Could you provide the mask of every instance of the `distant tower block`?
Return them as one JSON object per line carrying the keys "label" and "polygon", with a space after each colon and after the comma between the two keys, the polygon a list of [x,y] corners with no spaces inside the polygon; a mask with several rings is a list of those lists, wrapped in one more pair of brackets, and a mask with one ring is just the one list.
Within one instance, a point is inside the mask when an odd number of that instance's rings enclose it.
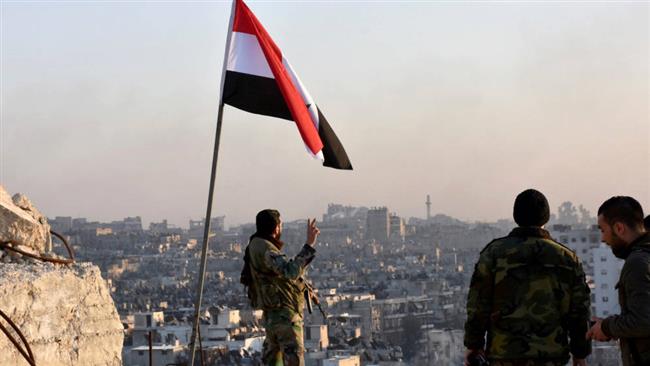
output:
{"label": "distant tower block", "polygon": [[431,204],[430,195],[427,195],[427,199],[426,203],[427,209],[427,217],[426,215],[427,220],[430,220],[431,216]]}
{"label": "distant tower block", "polygon": [[390,219],[387,207],[373,207],[367,212],[366,235],[366,239],[374,239],[381,242],[386,241],[390,236]]}

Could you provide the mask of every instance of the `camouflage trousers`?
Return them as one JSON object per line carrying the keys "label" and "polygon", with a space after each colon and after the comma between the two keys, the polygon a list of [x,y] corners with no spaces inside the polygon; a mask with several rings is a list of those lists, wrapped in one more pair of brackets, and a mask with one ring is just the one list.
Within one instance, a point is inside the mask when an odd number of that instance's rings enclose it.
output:
{"label": "camouflage trousers", "polygon": [[266,332],[266,337],[263,346],[262,358],[265,365],[270,366],[304,366],[303,322],[301,314],[294,313],[294,311],[283,309],[277,310],[264,310],[264,324]]}
{"label": "camouflage trousers", "polygon": [[490,361],[490,366],[565,366],[568,362],[556,361],[558,360],[553,361],[531,360],[511,360],[507,361],[495,360]]}

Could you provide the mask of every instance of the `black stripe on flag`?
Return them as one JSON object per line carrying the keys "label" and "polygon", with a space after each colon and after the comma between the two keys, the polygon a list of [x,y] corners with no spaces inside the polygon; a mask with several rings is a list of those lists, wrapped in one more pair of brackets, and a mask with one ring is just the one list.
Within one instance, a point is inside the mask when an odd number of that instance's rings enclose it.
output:
{"label": "black stripe on flag", "polygon": [[293,119],[290,112],[274,78],[270,78],[227,70],[224,85],[223,99],[224,103],[245,111],[252,113],[270,116],[293,121]]}
{"label": "black stripe on flag", "polygon": [[[275,79],[227,70],[224,85],[223,99],[224,103],[245,111],[252,113],[270,116],[292,121],[293,118],[278,87]],[[346,153],[340,141],[320,110],[318,108],[319,128],[319,136],[323,144],[322,150],[324,159],[323,166],[345,170],[352,170],[352,166]]]}
{"label": "black stripe on flag", "polygon": [[340,141],[322,113],[318,108],[319,128],[319,135],[324,146],[322,152],[323,152],[324,160],[323,166],[346,170],[352,170],[352,166],[346,153]]}

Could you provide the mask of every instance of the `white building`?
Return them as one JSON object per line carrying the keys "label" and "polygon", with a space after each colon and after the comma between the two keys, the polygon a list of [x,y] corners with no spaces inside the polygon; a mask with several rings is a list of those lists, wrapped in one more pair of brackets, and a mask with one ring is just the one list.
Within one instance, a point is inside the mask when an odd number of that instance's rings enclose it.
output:
{"label": "white building", "polygon": [[232,340],[225,342],[227,349],[232,350],[239,350],[240,352],[244,349],[250,353],[256,352],[261,353],[263,348],[263,343],[266,337],[262,336],[254,336],[252,337],[247,337],[242,340]]}
{"label": "white building", "polygon": [[304,329],[305,333],[304,338],[304,345],[307,350],[314,351],[321,351],[326,350],[329,345],[328,330],[328,326],[319,324],[305,324]]}
{"label": "white building", "polygon": [[148,344],[149,335],[151,334],[153,341],[155,341],[157,331],[164,327],[164,312],[146,312],[144,313],[138,313],[134,314],[134,327],[132,333],[133,346],[139,346]]}
{"label": "white building", "polygon": [[[183,347],[177,343],[173,345],[156,345],[152,346],[152,364],[155,366],[164,366],[172,363],[176,363],[178,355],[179,357],[183,351]],[[124,365],[127,366],[149,366],[149,346],[139,346],[131,349],[128,355],[128,360],[125,360]]]}
{"label": "white building", "polygon": [[205,342],[222,341],[228,341],[231,339],[229,331],[224,327],[220,325],[202,324],[200,326],[201,340]]}
{"label": "white building", "polygon": [[337,356],[326,359],[323,360],[323,366],[360,366],[360,359],[359,355],[350,355],[346,356]]}
{"label": "white building", "polygon": [[138,313],[134,314],[134,329],[149,329],[159,327],[164,325],[164,313],[160,311],[154,312]]}
{"label": "white building", "polygon": [[588,229],[573,229],[569,226],[565,225],[553,225],[549,230],[552,237],[559,242],[565,245],[575,252],[577,256],[581,259],[585,273],[589,276],[593,276],[593,250],[599,247],[600,243],[600,233],[597,227],[595,226]]}
{"label": "white building", "polygon": [[621,366],[622,366],[622,361],[620,352],[620,348],[615,340],[608,342],[594,342],[592,346],[592,351],[591,355],[587,359],[587,364],[590,365]]}
{"label": "white building", "polygon": [[550,232],[552,237],[574,250],[581,260],[591,289],[592,316],[604,317],[621,312],[618,300],[618,294],[615,287],[618,281],[623,262],[615,257],[608,246],[600,241],[600,232],[596,226],[586,229],[573,229],[569,226],[559,225],[554,225]]}
{"label": "white building", "polygon": [[239,327],[240,321],[241,319],[239,310],[225,308],[219,312],[217,319],[217,325],[222,328],[235,328]]}
{"label": "white building", "polygon": [[160,341],[167,344],[174,344],[177,340],[181,344],[188,344],[190,341],[192,331],[192,327],[188,325],[167,325],[156,330],[160,337]]}
{"label": "white building", "polygon": [[610,248],[602,242],[601,245],[593,250],[593,275],[594,287],[592,291],[592,314],[599,317],[605,317],[614,314],[620,313],[620,307],[618,301],[618,293],[615,287],[618,282],[620,274],[624,261],[619,259],[614,256]]}
{"label": "white building", "polygon": [[[240,310],[240,320],[246,324],[260,324],[262,323],[263,311],[261,310],[248,309],[244,310]],[[217,321],[218,323],[218,318]]]}
{"label": "white building", "polygon": [[418,355],[419,360],[429,365],[436,366],[458,365],[462,364],[465,350],[463,343],[464,332],[462,330],[440,329],[430,328],[424,330],[423,336],[420,342],[420,351]]}

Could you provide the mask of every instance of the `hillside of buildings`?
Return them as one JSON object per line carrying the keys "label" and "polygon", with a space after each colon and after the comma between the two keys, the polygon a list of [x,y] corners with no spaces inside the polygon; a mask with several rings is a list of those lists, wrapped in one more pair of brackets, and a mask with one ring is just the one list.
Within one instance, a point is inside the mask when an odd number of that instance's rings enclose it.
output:
{"label": "hillside of buildings", "polygon": [[[357,207],[330,203],[319,221],[320,234],[316,258],[307,276],[318,289],[327,318],[315,310],[313,314],[305,314],[305,337],[307,364],[315,366],[348,365],[460,365],[464,350],[462,345],[466,298],[470,276],[481,248],[494,238],[506,235],[515,225],[510,219],[489,223],[466,222],[441,214],[428,214],[423,218],[403,218],[386,207]],[[187,364],[201,241],[204,229],[202,219],[190,220],[187,227],[174,227],[164,220],[143,226],[141,216],[105,223],[84,218],[55,217],[48,219],[53,228],[67,236],[82,260],[91,261],[99,266],[111,292],[125,329],[123,366],[149,366],[149,340],[151,335],[153,365]],[[206,365],[252,365],[259,361],[264,334],[260,312],[251,310],[239,279],[244,249],[254,229],[254,224],[226,226],[226,216],[212,218],[207,278],[201,320],[201,348]],[[575,250],[582,259],[592,291],[593,314],[601,316],[618,311],[614,286],[621,264],[602,243],[593,219],[585,209],[565,202],[547,225],[553,237]],[[305,221],[284,223],[283,241],[289,254],[297,253],[303,242]],[[618,365],[618,351],[609,344],[598,344],[592,357],[603,365]]]}
{"label": "hillside of buildings", "polygon": [[[188,347],[194,317],[194,301],[204,220],[190,220],[186,228],[174,227],[163,220],[144,227],[140,216],[109,222],[59,216],[47,219],[23,195],[10,196],[0,189],[0,261],[0,309],[19,327],[36,359],[49,365],[146,366],[188,365]],[[462,364],[465,305],[470,277],[481,248],[494,238],[505,236],[515,224],[507,219],[491,223],[466,222],[443,214],[431,215],[429,200],[425,218],[403,218],[386,207],[354,207],[330,203],[319,222],[321,233],[317,247],[317,258],[309,268],[308,277],[318,290],[323,312],[304,313],[307,366],[351,365],[458,365]],[[200,354],[204,365],[258,365],[265,333],[260,312],[251,309],[239,279],[244,249],[254,229],[253,223],[227,227],[224,215],[211,219],[206,288],[200,320]],[[592,291],[592,313],[600,317],[619,312],[614,287],[622,264],[603,243],[588,211],[567,202],[561,205],[547,227],[554,238],[573,249],[580,256]],[[283,240],[289,255],[298,251],[304,240],[305,220],[284,222]],[[0,338],[0,364],[22,364],[24,358],[8,338]],[[617,349],[610,343],[597,344],[592,359],[602,365],[618,365]],[[66,253],[62,239],[52,240],[50,229],[60,234],[77,254],[75,263],[63,258]],[[30,253],[43,258],[31,258]]]}

